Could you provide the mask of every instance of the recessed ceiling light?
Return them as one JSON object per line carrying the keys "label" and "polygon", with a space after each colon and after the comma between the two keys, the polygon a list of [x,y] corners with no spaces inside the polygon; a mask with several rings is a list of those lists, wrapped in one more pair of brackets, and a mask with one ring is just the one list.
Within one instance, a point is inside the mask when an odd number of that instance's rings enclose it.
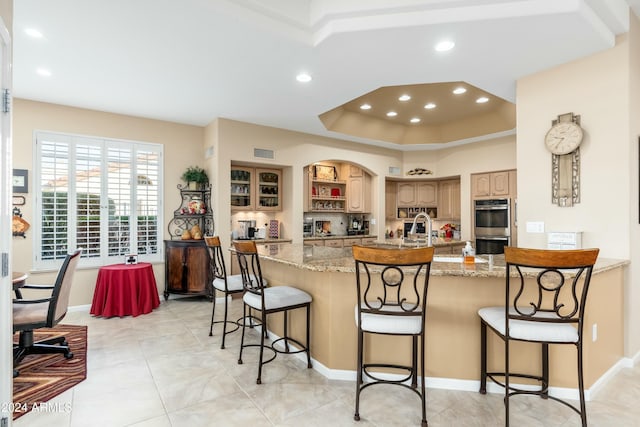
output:
{"label": "recessed ceiling light", "polygon": [[428,103],[423,107],[426,109],[432,109],[436,108],[436,104],[434,103]]}
{"label": "recessed ceiling light", "polygon": [[301,73],[296,76],[296,81],[304,83],[309,82],[313,79],[312,78],[308,73]]}
{"label": "recessed ceiling light", "polygon": [[393,117],[397,116],[397,112],[393,111],[390,111],[385,114],[389,117]]}
{"label": "recessed ceiling light", "polygon": [[444,40],[436,44],[435,49],[435,50],[439,52],[443,52],[451,50],[455,45],[454,41],[448,40]]}
{"label": "recessed ceiling light", "polygon": [[484,97],[478,97],[480,98],[476,99],[476,103],[485,103],[489,101],[489,99],[490,98],[482,96]]}
{"label": "recessed ceiling light", "polygon": [[35,29],[31,28],[27,28],[26,30],[25,28],[25,33],[30,36],[36,38],[42,38],[43,36],[43,34],[39,31]]}
{"label": "recessed ceiling light", "polygon": [[398,99],[400,101],[407,101],[411,99],[411,96],[407,94],[405,94],[401,95]]}
{"label": "recessed ceiling light", "polygon": [[467,90],[466,88],[462,87],[458,87],[453,90],[454,95],[455,94],[462,94],[466,92]]}
{"label": "recessed ceiling light", "polygon": [[422,120],[420,118],[414,117],[415,118],[411,118],[410,121],[412,123],[418,123]]}
{"label": "recessed ceiling light", "polygon": [[49,70],[41,68],[39,68],[36,70],[37,74],[38,74],[42,76],[47,77],[51,76],[51,72]]}
{"label": "recessed ceiling light", "polygon": [[362,104],[359,108],[363,110],[368,110],[372,108],[370,104],[364,103],[366,104]]}

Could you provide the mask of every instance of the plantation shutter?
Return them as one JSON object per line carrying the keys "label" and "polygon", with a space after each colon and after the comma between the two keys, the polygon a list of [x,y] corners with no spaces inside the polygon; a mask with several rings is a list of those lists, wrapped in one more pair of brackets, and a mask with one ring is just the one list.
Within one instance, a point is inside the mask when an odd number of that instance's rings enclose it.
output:
{"label": "plantation shutter", "polygon": [[121,141],[41,132],[37,132],[35,144],[36,159],[35,182],[37,222],[34,232],[35,236],[34,265],[38,268],[53,268],[69,252],[77,248],[83,248],[81,264],[87,266],[103,265],[108,263],[121,262],[126,254],[138,254],[141,261],[161,261],[161,219],[162,145]]}

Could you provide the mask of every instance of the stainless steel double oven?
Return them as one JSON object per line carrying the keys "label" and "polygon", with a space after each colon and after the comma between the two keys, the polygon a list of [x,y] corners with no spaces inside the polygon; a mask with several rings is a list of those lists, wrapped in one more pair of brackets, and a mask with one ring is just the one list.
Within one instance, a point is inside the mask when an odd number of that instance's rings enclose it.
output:
{"label": "stainless steel double oven", "polygon": [[474,200],[474,227],[476,254],[499,254],[504,253],[504,247],[510,245],[511,233],[511,216],[510,199],[506,198],[497,199]]}

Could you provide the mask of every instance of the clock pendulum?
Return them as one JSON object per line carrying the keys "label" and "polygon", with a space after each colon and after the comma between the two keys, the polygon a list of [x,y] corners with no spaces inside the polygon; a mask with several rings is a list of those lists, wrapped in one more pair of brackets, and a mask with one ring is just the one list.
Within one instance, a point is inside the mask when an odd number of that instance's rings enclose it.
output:
{"label": "clock pendulum", "polygon": [[558,118],[552,121],[552,125],[545,137],[545,146],[552,154],[552,202],[562,207],[568,207],[580,202],[580,152],[579,147],[585,134],[580,126],[580,116],[572,113],[558,115]]}

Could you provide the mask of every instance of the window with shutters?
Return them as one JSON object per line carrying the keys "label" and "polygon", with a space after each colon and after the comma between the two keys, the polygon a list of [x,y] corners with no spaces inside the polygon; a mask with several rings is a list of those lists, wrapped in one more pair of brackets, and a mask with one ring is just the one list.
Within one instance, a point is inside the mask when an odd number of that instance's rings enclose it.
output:
{"label": "window with shutters", "polygon": [[81,266],[96,266],[123,261],[126,254],[138,254],[139,261],[161,261],[162,213],[160,195],[162,191],[162,145],[44,132],[37,132],[35,136],[36,166],[34,170],[37,221],[34,233],[34,267],[40,269],[56,268],[65,255],[77,248],[83,248]]}

